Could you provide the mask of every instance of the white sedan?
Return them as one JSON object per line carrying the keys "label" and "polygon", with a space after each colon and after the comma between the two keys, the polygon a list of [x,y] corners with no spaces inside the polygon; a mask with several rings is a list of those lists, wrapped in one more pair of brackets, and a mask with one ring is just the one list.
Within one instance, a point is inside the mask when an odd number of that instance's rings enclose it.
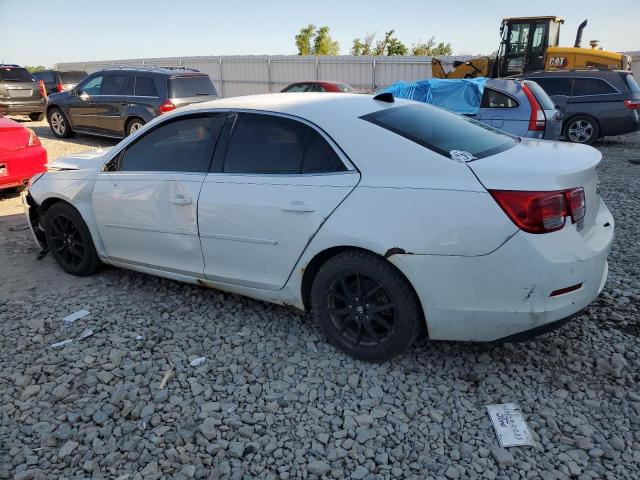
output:
{"label": "white sedan", "polygon": [[24,203],[36,240],[72,275],[89,275],[104,263],[311,311],[332,344],[356,358],[373,361],[387,360],[409,347],[423,328],[431,339],[488,341],[541,333],[575,315],[597,297],[607,278],[607,258],[613,238],[614,220],[596,189],[600,152],[587,146],[517,138],[441,109],[384,95],[306,94],[261,95],[217,100],[162,115],[113,148],[68,156],[51,164],[48,172],[32,179]]}

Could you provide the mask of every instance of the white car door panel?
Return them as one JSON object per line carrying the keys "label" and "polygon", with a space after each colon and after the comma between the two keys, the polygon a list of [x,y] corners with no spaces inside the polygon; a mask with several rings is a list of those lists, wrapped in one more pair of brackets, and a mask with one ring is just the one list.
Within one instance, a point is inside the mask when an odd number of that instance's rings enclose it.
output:
{"label": "white car door panel", "polygon": [[201,242],[205,265],[205,276],[211,280],[268,289],[279,289],[285,284],[295,264],[310,240],[325,220],[358,183],[359,174],[356,170],[331,174],[309,175],[241,175],[214,173],[207,176],[200,195],[198,210]]}
{"label": "white car door panel", "polygon": [[194,173],[163,173],[155,172],[139,173],[116,172],[100,174],[94,188],[93,199],[94,210],[99,230],[109,257],[184,273],[203,273],[203,262],[197,226],[197,200],[205,175]]}

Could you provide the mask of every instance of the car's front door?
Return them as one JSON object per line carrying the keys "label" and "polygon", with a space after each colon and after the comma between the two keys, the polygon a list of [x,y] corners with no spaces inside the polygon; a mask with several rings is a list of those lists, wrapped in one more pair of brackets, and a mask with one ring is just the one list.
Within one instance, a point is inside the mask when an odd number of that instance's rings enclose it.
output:
{"label": "car's front door", "polygon": [[107,74],[104,79],[100,95],[95,101],[99,117],[100,129],[105,133],[116,135],[124,135],[124,113],[132,95],[133,95],[134,77],[126,73],[118,73],[116,74]]}
{"label": "car's front door", "polygon": [[100,91],[104,77],[103,75],[97,75],[88,78],[72,91],[67,108],[70,117],[70,121],[74,128],[94,130],[99,129],[99,118],[95,100],[100,95]]}
{"label": "car's front door", "polygon": [[313,127],[299,120],[272,114],[244,113],[230,114],[214,160],[214,171],[208,175],[203,185],[198,206],[198,217],[202,249],[205,261],[205,276],[214,281],[274,290],[283,287],[301,254],[322,224],[359,181],[359,174],[329,139]]}
{"label": "car's front door", "polygon": [[93,207],[101,238],[109,258],[118,261],[188,275],[203,275],[203,257],[198,234],[197,211],[198,196],[210,165],[212,153],[225,120],[226,113],[215,114],[195,114],[179,116],[156,126],[128,145],[111,161],[99,175],[93,193]]}

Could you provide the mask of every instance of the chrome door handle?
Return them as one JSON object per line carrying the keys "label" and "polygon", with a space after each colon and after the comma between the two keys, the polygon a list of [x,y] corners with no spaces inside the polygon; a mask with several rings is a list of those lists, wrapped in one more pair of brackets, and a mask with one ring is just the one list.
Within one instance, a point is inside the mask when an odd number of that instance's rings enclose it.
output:
{"label": "chrome door handle", "polygon": [[313,207],[301,201],[292,201],[287,205],[281,208],[283,211],[292,212],[310,213],[316,211]]}
{"label": "chrome door handle", "polygon": [[187,197],[182,195],[176,195],[172,197],[171,198],[171,203],[178,205],[188,205],[192,203],[192,201],[191,197]]}

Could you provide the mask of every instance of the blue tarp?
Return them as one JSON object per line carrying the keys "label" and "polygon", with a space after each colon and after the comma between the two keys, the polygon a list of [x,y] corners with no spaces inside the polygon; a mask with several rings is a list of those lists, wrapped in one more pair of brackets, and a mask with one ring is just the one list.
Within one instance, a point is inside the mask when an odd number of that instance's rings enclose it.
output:
{"label": "blue tarp", "polygon": [[460,114],[469,114],[473,115],[478,113],[487,78],[457,79],[432,79],[414,82],[398,82],[381,91],[392,93],[394,97],[414,100],[435,105]]}

